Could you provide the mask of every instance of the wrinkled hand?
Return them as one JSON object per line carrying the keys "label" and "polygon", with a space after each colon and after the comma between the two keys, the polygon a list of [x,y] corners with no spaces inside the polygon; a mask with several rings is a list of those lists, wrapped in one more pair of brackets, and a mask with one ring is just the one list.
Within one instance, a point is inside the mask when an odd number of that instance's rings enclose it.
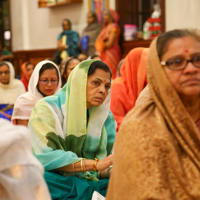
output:
{"label": "wrinkled hand", "polygon": [[111,165],[113,164],[113,154],[110,155],[103,159],[98,161],[96,167],[96,168],[98,171],[102,171],[106,169]]}

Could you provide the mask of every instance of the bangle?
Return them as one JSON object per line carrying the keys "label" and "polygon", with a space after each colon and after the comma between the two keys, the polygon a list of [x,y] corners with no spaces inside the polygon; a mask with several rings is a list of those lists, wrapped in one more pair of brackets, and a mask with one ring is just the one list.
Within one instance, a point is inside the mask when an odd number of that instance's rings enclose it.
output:
{"label": "bangle", "polygon": [[96,168],[97,162],[100,160],[96,158],[95,157],[95,162],[93,166],[93,170],[96,172],[98,172],[98,170]]}
{"label": "bangle", "polygon": [[73,162],[73,173],[75,173],[74,164]]}
{"label": "bangle", "polygon": [[107,176],[109,179],[109,172],[112,168],[113,167],[109,167],[107,171]]}
{"label": "bangle", "polygon": [[86,172],[85,165],[85,159],[83,159],[83,168],[84,172]]}
{"label": "bangle", "polygon": [[81,167],[82,173],[84,171],[83,166],[83,159],[81,159]]}

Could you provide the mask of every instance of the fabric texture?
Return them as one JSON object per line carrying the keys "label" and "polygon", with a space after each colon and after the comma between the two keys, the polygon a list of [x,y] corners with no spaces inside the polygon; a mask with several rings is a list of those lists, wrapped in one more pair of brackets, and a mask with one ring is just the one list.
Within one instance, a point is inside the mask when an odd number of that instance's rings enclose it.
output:
{"label": "fabric texture", "polygon": [[147,70],[148,86],[142,92],[137,101],[134,109],[127,114],[120,128],[114,151],[115,151],[113,172],[109,186],[108,194],[106,199],[131,199],[136,200],[154,199],[159,200],[163,199],[168,200],[180,200],[184,199],[191,200],[195,200],[200,199],[200,141],[199,130],[185,108],[176,91],[172,84],[167,77],[158,57],[156,46],[157,38],[151,43],[147,65]]}
{"label": "fabric texture", "polygon": [[[92,24],[88,24],[84,29],[82,33],[82,39],[84,36],[88,36],[89,38],[88,47],[86,51],[83,52],[85,53],[89,56],[94,55],[96,51],[95,46],[94,47],[96,39],[100,33],[102,29],[102,27],[98,22],[98,21],[97,17],[95,17],[94,22]],[[95,16],[97,15],[93,13],[95,12],[90,12],[94,15],[92,16]]]}
{"label": "fabric texture", "polygon": [[60,35],[59,33],[58,40],[61,40],[63,36],[66,36],[67,37],[66,44],[67,46],[68,44],[68,49],[66,49],[67,54],[70,56],[76,57],[80,54],[79,43],[79,37],[78,33],[72,30],[66,31],[67,30],[63,30],[63,31]]}
{"label": "fabric texture", "polygon": [[20,79],[23,83],[25,87],[26,91],[28,91],[28,84],[30,79],[30,75],[29,74],[26,66],[28,62],[26,62],[22,64],[21,69],[21,73],[22,71],[21,75],[21,79]]}
{"label": "fabric texture", "polygon": [[32,110],[35,105],[39,100],[43,98],[43,95],[38,91],[37,87],[39,79],[39,72],[43,65],[47,63],[50,63],[54,65],[58,72],[59,76],[59,80],[57,88],[55,92],[56,93],[58,93],[60,89],[61,85],[61,79],[58,67],[53,62],[45,60],[38,63],[35,68],[30,79],[30,83],[28,87],[28,92],[19,96],[15,103],[12,117],[12,121],[18,119],[25,120],[29,120]]}
{"label": "fabric texture", "polygon": [[43,176],[44,170],[41,164],[35,157],[32,152],[31,145],[31,138],[30,133],[26,127],[22,126],[14,126],[9,122],[3,119],[0,119],[0,164],[0,200],[9,200],[18,199],[23,200],[27,199],[34,200],[45,199],[49,200],[51,199],[45,182]]}
{"label": "fabric texture", "polygon": [[148,54],[148,48],[135,48],[128,54],[124,61],[120,71],[121,77],[118,77],[112,82],[111,87],[111,106],[110,108],[114,116],[117,123],[117,130],[119,129],[120,125],[122,122],[127,113],[135,106],[135,103],[140,93],[146,85],[146,65]]}
{"label": "fabric texture", "polygon": [[[105,103],[98,107],[93,107],[89,109],[89,120],[87,124],[86,92],[87,80],[87,75],[89,67],[95,60],[88,60],[82,62],[74,68],[69,77],[67,82],[57,95],[55,95],[41,99],[35,106],[32,112],[28,125],[32,135],[32,144],[34,153],[44,166],[46,171],[51,171],[58,168],[75,163],[84,158],[95,160],[95,158],[102,159],[112,153],[113,144],[115,139],[115,130],[116,126],[114,118],[109,109],[109,100],[107,104]],[[79,178],[81,178],[91,181],[97,181],[97,173],[92,171],[84,173],[80,172],[76,174]],[[63,176],[71,176],[75,173],[69,173],[65,172]],[[110,99],[110,95],[106,98]]]}
{"label": "fabric texture", "polygon": [[[95,45],[96,50],[100,52],[101,54],[102,61],[106,63],[110,68],[112,72],[112,79],[115,79],[117,75],[117,66],[121,59],[121,51],[119,45],[120,28],[119,27],[117,23],[119,18],[119,16],[116,11],[109,9],[106,10],[111,14],[111,15],[114,21],[114,22],[109,24],[103,28],[101,32],[98,36],[96,40]],[[105,48],[105,41],[108,41],[112,32],[114,32],[118,35],[117,36],[113,46],[110,48]]]}
{"label": "fabric texture", "polygon": [[14,104],[17,98],[22,94],[26,92],[25,88],[23,84],[20,80],[16,79],[15,78],[15,73],[13,65],[10,62],[4,61],[8,66],[10,71],[10,80],[9,84],[4,84],[0,83],[0,104]]}

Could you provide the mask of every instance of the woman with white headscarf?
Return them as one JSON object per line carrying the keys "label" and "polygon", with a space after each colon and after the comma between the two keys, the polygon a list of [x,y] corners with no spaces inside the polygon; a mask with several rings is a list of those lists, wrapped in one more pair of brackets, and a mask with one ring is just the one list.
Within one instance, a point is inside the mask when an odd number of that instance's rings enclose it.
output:
{"label": "woman with white headscarf", "polygon": [[13,65],[9,62],[3,61],[5,62],[0,62],[0,118],[4,118],[10,120],[11,118],[12,113],[13,109],[13,106],[17,98],[22,94],[26,92],[25,88],[23,84],[20,80],[16,79],[15,78],[15,73]]}
{"label": "woman with white headscarf", "polygon": [[35,68],[33,73],[30,79],[28,88],[28,92],[20,96],[16,101],[12,117],[12,121],[16,124],[19,124],[27,126],[29,118],[31,114],[33,108],[37,102],[38,101],[43,97],[52,95],[58,92],[61,86],[61,79],[58,67],[53,62],[45,60],[38,63]]}

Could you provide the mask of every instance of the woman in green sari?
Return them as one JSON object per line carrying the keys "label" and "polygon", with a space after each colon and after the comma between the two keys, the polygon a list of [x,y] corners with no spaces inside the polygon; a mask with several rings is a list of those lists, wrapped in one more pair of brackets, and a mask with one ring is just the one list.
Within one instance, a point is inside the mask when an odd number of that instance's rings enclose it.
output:
{"label": "woman in green sari", "polygon": [[113,158],[112,151],[115,138],[116,123],[110,109],[110,96],[111,72],[108,66],[101,61],[91,60],[87,60],[76,66],[70,75],[68,81],[57,95],[50,96],[40,100],[33,109],[29,122],[29,126],[32,136],[32,144],[35,155],[41,162],[45,169],[45,177],[53,200],[68,199],[91,199],[93,192],[96,191],[105,196],[107,188],[109,175],[111,172],[110,167],[112,164]]}

